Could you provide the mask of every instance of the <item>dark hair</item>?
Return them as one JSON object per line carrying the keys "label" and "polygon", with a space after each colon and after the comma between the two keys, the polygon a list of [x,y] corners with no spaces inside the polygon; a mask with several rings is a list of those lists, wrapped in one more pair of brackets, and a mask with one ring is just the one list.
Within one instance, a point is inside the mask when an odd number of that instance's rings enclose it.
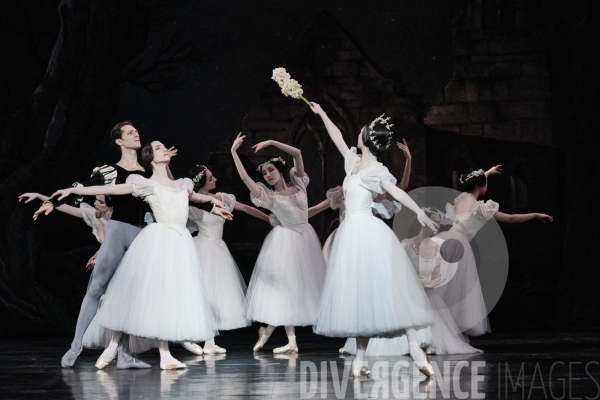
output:
{"label": "dark hair", "polygon": [[152,144],[155,140],[154,140],[147,143],[142,147],[141,154],[142,164],[148,171],[152,171],[152,167],[151,162],[153,161],[154,157],[153,151]]}
{"label": "dark hair", "polygon": [[[205,186],[207,181],[207,176],[206,171],[210,169],[207,166],[199,164],[192,167],[188,170],[188,178],[192,180],[194,184],[194,192],[201,188]],[[199,173],[204,172],[197,182],[194,180]]]}
{"label": "dark hair", "polygon": [[440,215],[440,211],[435,207],[424,207],[423,210],[427,217],[431,217],[433,215]]}
{"label": "dark hair", "polygon": [[459,179],[459,187],[461,191],[468,192],[472,192],[476,186],[484,187],[487,183],[487,179],[484,173],[478,174],[480,175],[468,177],[469,174],[478,170],[471,168],[461,175]]}
{"label": "dark hair", "polygon": [[[376,123],[373,127],[372,133],[368,125],[366,125],[362,128],[361,133],[363,143],[371,152],[375,156],[379,156],[383,154],[387,149],[391,143],[392,136],[390,130],[388,130],[384,124]],[[373,136],[373,139],[370,137]]]}
{"label": "dark hair", "polygon": [[287,170],[287,168],[285,164],[281,161],[271,159],[266,162],[260,166],[260,172],[261,176],[264,176],[262,171],[264,166],[268,164],[272,164],[279,172],[281,175],[284,182],[287,182],[286,176]]}
{"label": "dark hair", "polygon": [[105,201],[106,206],[111,207],[113,207],[113,201],[111,196],[109,195],[104,195]]}
{"label": "dark hair", "polygon": [[116,140],[122,139],[122,127],[128,125],[132,125],[132,121],[124,121],[117,123],[111,130],[109,134],[110,144],[112,148],[119,152],[120,148],[116,143]]}

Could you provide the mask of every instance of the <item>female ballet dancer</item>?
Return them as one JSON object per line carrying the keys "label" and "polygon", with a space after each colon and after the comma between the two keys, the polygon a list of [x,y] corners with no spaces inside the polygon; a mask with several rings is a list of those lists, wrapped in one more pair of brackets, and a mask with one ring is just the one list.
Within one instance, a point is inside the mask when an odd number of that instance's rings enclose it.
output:
{"label": "female ballet dancer", "polygon": [[464,340],[468,342],[467,336],[477,336],[490,332],[489,321],[487,317],[487,311],[481,290],[475,259],[469,242],[486,223],[491,218],[507,223],[520,223],[533,219],[537,219],[543,222],[553,222],[553,217],[540,213],[516,214],[506,214],[498,211],[500,205],[490,199],[486,202],[478,201],[479,196],[485,195],[487,188],[487,177],[489,171],[485,172],[481,169],[477,170],[472,169],[461,175],[459,181],[463,192],[455,199],[453,209],[455,216],[450,216],[454,221],[453,225],[450,230],[436,235],[442,239],[458,239],[464,247],[464,255],[458,264],[457,272],[450,281],[437,289],[463,335]]}
{"label": "female ballet dancer", "polygon": [[284,325],[289,343],[272,351],[277,354],[298,352],[295,334],[295,326],[308,326],[313,324],[319,304],[325,271],[325,262],[316,232],[308,222],[307,187],[309,179],[304,170],[302,155],[299,149],[271,140],[254,145],[255,153],[269,146],[274,146],[293,156],[295,167],[290,170],[291,183],[287,183],[284,176],[285,164],[281,158],[273,158],[257,167],[272,190],[262,183],[256,183],[248,175],[236,151],[243,142],[244,136],[240,133],[234,142],[231,151],[239,174],[251,193],[251,199],[256,206],[268,209],[275,214],[281,224],[275,227],[266,237],[255,265],[250,282],[246,302],[246,319],[269,324],[259,329],[259,338],[252,351],[259,351],[267,342],[276,326]]}
{"label": "female ballet dancer", "polygon": [[358,147],[362,152],[362,158],[356,152],[356,148],[348,149],[340,131],[318,104],[312,102],[312,111],[322,117],[328,133],[345,160],[346,177],[344,181],[345,217],[337,232],[331,249],[321,301],[313,329],[315,333],[335,337],[357,337],[357,353],[352,369],[353,376],[367,375],[371,372],[361,367],[365,351],[371,337],[393,337],[406,333],[409,339],[410,354],[420,371],[430,377],[434,371],[418,344],[415,330],[433,324],[434,318],[427,296],[405,251],[393,232],[387,225],[372,214],[371,205],[375,196],[388,192],[396,200],[416,213],[420,223],[436,230],[435,225],[406,193],[395,186],[396,180],[377,159],[389,146],[391,138],[389,119],[380,117],[362,129],[358,137]]}
{"label": "female ballet dancer", "polygon": [[[189,200],[196,202],[209,202],[223,206],[222,202],[213,197],[194,193],[192,181],[188,179],[170,180],[167,173],[167,167],[170,157],[168,149],[161,142],[153,141],[143,147],[141,154],[143,162],[148,169],[153,171],[150,179],[131,174],[123,185],[68,188],[54,193],[61,198],[72,194],[87,195],[105,194],[116,195],[132,194],[145,199],[150,205],[156,221],[143,229],[134,240],[122,260],[114,275],[102,306],[97,315],[99,324],[114,332],[110,345],[99,358],[97,364],[102,369],[116,354],[116,348],[122,332],[150,339],[157,339],[161,358],[160,369],[186,368],[185,364],[175,359],[169,351],[168,342],[201,341],[213,339],[218,331],[207,297],[202,270],[192,237],[186,227],[188,218]],[[216,211],[231,219],[229,211]]]}
{"label": "female ballet dancer", "polygon": [[[189,214],[189,219],[197,226],[199,233],[194,239],[203,270],[209,302],[218,327],[219,331],[236,329],[249,326],[250,322],[244,316],[246,285],[240,272],[222,237],[223,233],[224,220],[194,207],[190,207]],[[203,165],[197,165],[189,169],[188,176],[194,183],[194,191],[203,195],[214,197],[223,202],[229,212],[237,210],[248,214],[264,221],[269,222],[268,216],[257,209],[236,201],[235,195],[221,192],[214,194],[209,192],[215,189],[217,180],[210,169]],[[213,340],[207,340],[203,349],[195,343],[186,342],[182,343],[185,348],[196,355],[226,353],[225,349],[217,346]]]}
{"label": "female ballet dancer", "polygon": [[[326,199],[320,203],[308,209],[308,217],[310,218],[329,208],[334,210],[339,209],[339,223],[342,224],[344,217],[343,194],[343,190],[340,185],[328,190],[326,194]],[[389,219],[396,213],[400,211],[399,205],[386,191],[385,195],[379,195],[375,198],[373,206],[373,212],[383,218]],[[396,142],[397,147],[404,153],[406,159],[404,172],[401,181],[397,186],[404,191],[408,187],[410,180],[411,162],[412,158],[406,141],[403,138],[403,143]],[[331,248],[337,228],[328,237],[323,247],[323,252],[326,262],[328,261]],[[340,348],[340,353],[344,353],[344,348]]]}

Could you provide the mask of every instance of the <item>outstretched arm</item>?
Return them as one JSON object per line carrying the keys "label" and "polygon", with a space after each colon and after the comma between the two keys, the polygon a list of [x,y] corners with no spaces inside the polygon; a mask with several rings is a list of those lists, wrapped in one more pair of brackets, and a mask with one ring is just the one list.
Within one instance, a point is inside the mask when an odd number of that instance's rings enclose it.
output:
{"label": "outstretched arm", "polygon": [[198,203],[212,203],[213,207],[210,213],[219,216],[224,219],[228,220],[232,220],[233,216],[226,208],[224,204],[220,200],[215,197],[194,192],[192,192],[189,197],[190,201]]}
{"label": "outstretched arm", "polygon": [[[83,218],[80,208],[71,206],[66,204],[61,204],[57,209],[57,210],[72,216],[79,218]],[[19,202],[24,199],[26,204],[27,203],[35,199],[38,199],[44,202],[49,201],[50,197],[42,195],[38,193],[25,193],[19,196]]]}
{"label": "outstretched arm", "polygon": [[342,155],[345,156],[349,149],[343,138],[342,134],[338,127],[334,124],[323,110],[319,104],[312,102],[311,108],[313,112],[321,117],[324,123],[328,133],[334,143]]}
{"label": "outstretched arm", "polygon": [[428,217],[425,214],[417,204],[412,200],[408,194],[396,186],[388,179],[382,179],[380,182],[381,187],[393,196],[396,200],[409,209],[417,214],[417,217],[422,226],[428,225],[434,232],[437,232],[437,227],[435,223]]}
{"label": "outstretched arm", "polygon": [[537,219],[543,222],[553,222],[553,217],[546,214],[539,213],[517,214],[507,214],[499,212],[494,212],[494,218],[498,221],[508,223],[521,223],[533,219]]}
{"label": "outstretched arm", "polygon": [[247,205],[236,201],[235,206],[234,204],[234,209],[237,210],[241,211],[261,220],[265,221],[268,223],[270,223],[269,219],[267,215],[256,208]]}
{"label": "outstretched arm", "polygon": [[490,175],[499,174],[502,172],[502,165],[496,165],[485,172],[484,175],[487,177],[485,178],[489,178]]}
{"label": "outstretched arm", "polygon": [[260,188],[257,183],[252,180],[245,169],[237,153],[237,150],[241,145],[245,136],[242,136],[241,131],[234,141],[231,150],[235,165],[239,175],[254,197],[260,197],[261,193]]}
{"label": "outstretched arm", "polygon": [[320,203],[308,209],[308,218],[310,218],[322,212],[327,209],[331,207],[331,202],[328,198]]}

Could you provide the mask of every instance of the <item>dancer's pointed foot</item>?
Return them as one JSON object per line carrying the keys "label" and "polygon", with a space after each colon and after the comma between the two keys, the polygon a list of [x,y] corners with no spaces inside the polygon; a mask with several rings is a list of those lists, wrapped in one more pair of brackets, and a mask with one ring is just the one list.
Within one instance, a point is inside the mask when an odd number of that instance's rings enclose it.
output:
{"label": "dancer's pointed foot", "polygon": [[340,355],[347,354],[351,354],[345,351],[345,347],[343,347],[339,349],[339,353]]}
{"label": "dancer's pointed foot", "polygon": [[366,368],[363,368],[359,370],[353,370],[352,372],[352,376],[355,377],[370,377],[371,375],[371,370],[367,370]]}
{"label": "dancer's pointed foot", "polygon": [[427,378],[430,378],[433,374],[434,376],[434,371],[430,363],[427,362],[426,365],[419,369],[419,372],[423,373]]}
{"label": "dancer's pointed foot", "polygon": [[215,344],[211,346],[205,346],[204,350],[204,354],[211,355],[221,354],[225,354],[226,353],[226,349],[223,348]]}
{"label": "dancer's pointed foot", "polygon": [[189,342],[183,342],[182,345],[185,349],[196,355],[202,355],[204,352],[202,348],[202,347],[195,343]]}
{"label": "dancer's pointed foot", "polygon": [[61,366],[64,368],[69,368],[73,366],[75,362],[82,350],[82,347],[78,347],[80,348],[76,350],[70,349],[64,354],[61,360]]}
{"label": "dancer's pointed foot", "polygon": [[428,355],[434,355],[436,354],[436,350],[435,346],[430,346],[432,345],[425,347],[425,353]]}
{"label": "dancer's pointed foot", "polygon": [[109,348],[105,349],[98,359],[95,365],[99,370],[103,369],[111,363],[117,355],[117,351],[109,347]]}
{"label": "dancer's pointed foot", "polygon": [[256,352],[262,349],[262,348],[266,343],[270,337],[270,334],[265,327],[260,327],[258,331],[259,335],[259,339],[258,340],[253,348],[253,352]]}
{"label": "dancer's pointed foot", "polygon": [[117,369],[144,369],[151,368],[151,365],[148,364],[130,355],[122,355],[120,352],[117,359]]}
{"label": "dancer's pointed foot", "polygon": [[277,348],[273,349],[273,353],[278,354],[291,354],[298,353],[298,348],[296,345],[290,344],[286,344],[288,345]]}

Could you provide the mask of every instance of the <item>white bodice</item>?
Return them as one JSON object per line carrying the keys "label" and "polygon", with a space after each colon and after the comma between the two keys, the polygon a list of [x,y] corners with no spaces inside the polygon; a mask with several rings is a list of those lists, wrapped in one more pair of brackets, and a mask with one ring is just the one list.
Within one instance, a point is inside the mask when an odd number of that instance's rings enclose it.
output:
{"label": "white bodice", "polygon": [[[219,216],[206,212],[195,207],[189,207],[189,218],[198,229],[198,236],[201,237],[214,240],[222,240],[224,224],[225,220]],[[222,201],[229,212],[233,211],[236,201],[235,196],[225,193],[218,193],[220,196]]]}
{"label": "white bodice", "polygon": [[395,185],[397,181],[389,172],[389,170],[379,162],[375,162],[363,168],[353,175],[352,174],[355,164],[360,161],[360,157],[356,152],[356,148],[352,147],[344,156],[346,176],[343,183],[344,197],[344,208],[345,218],[357,215],[373,215],[374,200],[377,196],[386,193],[380,184],[382,179],[388,179]]}
{"label": "white bodice", "polygon": [[299,189],[295,194],[288,196],[280,195],[267,187],[263,183],[258,183],[261,189],[261,193],[260,197],[251,196],[251,200],[256,206],[268,209],[276,216],[283,228],[290,229],[302,233],[308,224],[308,205],[306,188],[309,182],[308,176],[306,172],[302,178],[298,177],[294,167],[290,171],[291,183]]}
{"label": "white bodice", "polygon": [[[459,214],[455,214],[455,219],[450,231],[455,231],[460,233],[470,241],[485,224],[489,219],[493,218],[494,213],[498,211],[499,207],[498,203],[488,200],[487,202],[479,201],[472,205],[471,208],[466,211]],[[455,199],[454,206],[466,196],[466,193],[463,193]]]}
{"label": "white bodice", "polygon": [[176,180],[181,186],[178,188],[173,188],[167,187],[155,181],[144,178],[139,175],[130,175],[127,179],[126,183],[132,183],[134,187],[133,195],[137,197],[143,197],[149,204],[152,210],[156,223],[167,225],[182,235],[186,229],[186,224],[188,219],[189,197],[193,187],[193,183],[187,178]]}
{"label": "white bodice", "polygon": [[373,205],[374,193],[360,185],[360,174],[364,171],[360,171],[358,175],[347,175],[344,181],[343,187],[344,189],[344,206],[345,218],[354,215],[373,215],[372,209]]}

